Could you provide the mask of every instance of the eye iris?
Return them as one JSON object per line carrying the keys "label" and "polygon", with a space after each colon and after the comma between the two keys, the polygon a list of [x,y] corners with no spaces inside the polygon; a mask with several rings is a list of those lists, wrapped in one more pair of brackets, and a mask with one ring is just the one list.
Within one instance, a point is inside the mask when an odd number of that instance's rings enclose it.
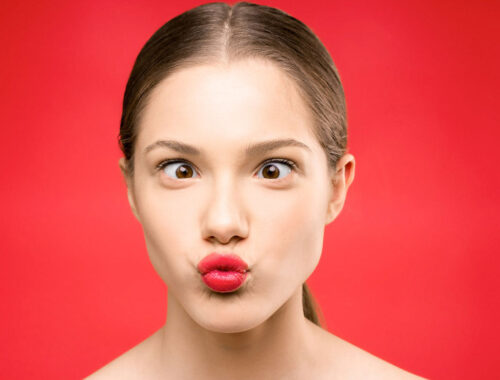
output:
{"label": "eye iris", "polygon": [[[265,167],[264,166],[263,173],[264,177],[268,178],[277,178],[279,175],[279,169],[274,165],[269,165]],[[266,173],[270,175],[267,177],[266,177]]]}
{"label": "eye iris", "polygon": [[176,175],[180,178],[189,178],[192,176],[193,172],[192,168],[186,165],[181,165],[177,168],[176,173]]}

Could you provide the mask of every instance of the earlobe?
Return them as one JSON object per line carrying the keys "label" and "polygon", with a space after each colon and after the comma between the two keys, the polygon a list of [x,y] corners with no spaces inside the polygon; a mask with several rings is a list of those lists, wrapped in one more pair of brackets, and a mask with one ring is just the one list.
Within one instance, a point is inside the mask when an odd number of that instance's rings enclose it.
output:
{"label": "earlobe", "polygon": [[126,161],[124,157],[123,157],[119,159],[119,166],[126,183],[127,189],[127,196],[129,204],[134,215],[136,219],[140,222],[141,222],[137,211],[134,196],[134,190],[133,185],[132,178],[128,170]]}
{"label": "earlobe", "polygon": [[336,168],[331,178],[331,190],[326,217],[325,224],[331,223],[338,215],[341,211],[343,207],[349,186],[351,185],[354,179],[355,165],[355,159],[353,155],[349,154],[346,154],[340,158],[336,166]]}

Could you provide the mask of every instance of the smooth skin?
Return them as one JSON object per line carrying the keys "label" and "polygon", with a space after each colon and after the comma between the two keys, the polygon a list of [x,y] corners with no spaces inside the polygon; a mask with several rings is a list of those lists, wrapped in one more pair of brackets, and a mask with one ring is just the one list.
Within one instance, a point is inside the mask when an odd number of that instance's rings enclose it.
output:
{"label": "smooth skin", "polygon": [[[326,154],[314,136],[312,117],[292,80],[271,62],[258,59],[246,59],[230,63],[203,64],[181,69],[167,77],[153,91],[141,120],[135,150],[134,177],[127,173],[123,157],[119,163],[127,184],[128,198],[132,211],[143,228],[148,252],[153,266],[168,287],[168,310],[166,323],[157,332],[92,375],[88,379],[261,379],[388,379],[419,378],[382,360],[318,327],[302,315],[302,285],[315,269],[321,256],[325,226],[336,218],[343,207],[348,189],[354,180],[355,160],[353,155],[345,154],[334,169],[328,168]],[[235,253],[249,264],[250,271],[246,284],[236,292],[224,294],[212,292],[202,281],[195,267],[203,257],[214,251],[221,253]],[[266,141],[297,141],[293,145],[265,146]],[[182,161],[157,167],[168,158]],[[287,159],[297,166],[291,167],[274,159]]]}

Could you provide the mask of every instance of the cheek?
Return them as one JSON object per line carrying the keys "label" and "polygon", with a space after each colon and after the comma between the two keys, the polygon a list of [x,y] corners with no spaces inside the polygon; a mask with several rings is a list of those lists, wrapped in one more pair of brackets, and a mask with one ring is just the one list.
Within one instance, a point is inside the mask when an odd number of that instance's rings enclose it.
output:
{"label": "cheek", "polygon": [[261,258],[271,268],[276,269],[290,277],[291,276],[299,277],[304,281],[312,272],[320,259],[323,242],[325,206],[321,192],[311,187],[304,187],[298,190],[280,193],[276,192],[271,196],[261,197],[261,213],[255,218],[259,220],[256,224],[255,244],[263,250]]}
{"label": "cheek", "polygon": [[194,274],[189,262],[189,252],[192,248],[192,242],[199,238],[199,227],[194,224],[197,219],[193,214],[194,210],[193,205],[185,202],[191,197],[176,197],[175,192],[169,194],[164,191],[146,190],[139,196],[139,209],[148,252],[152,265],[163,280],[168,286],[177,282],[179,277],[186,279],[186,275]]}

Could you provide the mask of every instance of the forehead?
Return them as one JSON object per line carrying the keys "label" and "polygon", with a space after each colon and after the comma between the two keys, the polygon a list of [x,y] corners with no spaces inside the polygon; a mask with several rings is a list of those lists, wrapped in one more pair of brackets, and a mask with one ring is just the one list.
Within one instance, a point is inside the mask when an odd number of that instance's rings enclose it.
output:
{"label": "forehead", "polygon": [[278,67],[269,61],[257,59],[248,59],[226,64],[206,64],[188,67],[178,70],[159,83],[151,93],[140,123],[137,145],[143,147],[159,138],[177,138],[194,142],[208,142],[216,138],[222,142],[232,143],[291,136],[310,140],[314,138],[312,129],[313,121],[309,110],[301,96],[295,82],[291,79]]}

